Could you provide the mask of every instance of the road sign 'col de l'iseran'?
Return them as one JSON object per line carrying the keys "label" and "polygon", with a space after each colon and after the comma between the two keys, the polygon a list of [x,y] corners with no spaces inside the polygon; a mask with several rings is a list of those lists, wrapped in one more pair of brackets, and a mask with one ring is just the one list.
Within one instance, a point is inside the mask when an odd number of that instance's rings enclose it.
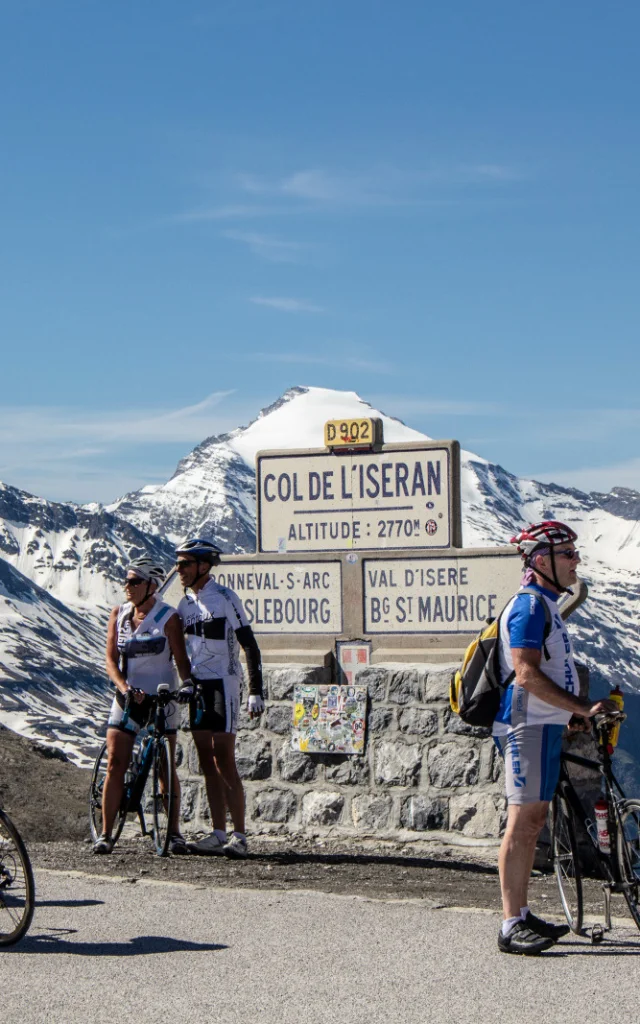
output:
{"label": "road sign 'col de l'iseran'", "polygon": [[214,572],[215,579],[239,593],[266,660],[319,663],[335,655],[337,645],[353,642],[367,643],[372,661],[455,661],[473,634],[498,613],[518,585],[520,563],[511,548],[464,549],[462,545],[459,444],[455,441],[431,441],[384,445],[381,420],[331,420],[324,428],[324,448],[266,451],[257,454],[257,553],[225,556]]}

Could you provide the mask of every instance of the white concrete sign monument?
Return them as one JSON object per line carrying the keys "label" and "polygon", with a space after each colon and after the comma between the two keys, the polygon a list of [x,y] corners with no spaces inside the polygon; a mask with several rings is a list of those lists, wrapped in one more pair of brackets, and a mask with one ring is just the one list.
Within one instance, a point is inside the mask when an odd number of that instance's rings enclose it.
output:
{"label": "white concrete sign monument", "polygon": [[295,453],[259,453],[257,457],[258,518],[258,551],[279,553],[368,549],[448,548],[455,542],[452,533],[452,497],[453,451],[450,445],[415,443],[391,447],[378,451],[349,452],[337,454],[323,450]]}

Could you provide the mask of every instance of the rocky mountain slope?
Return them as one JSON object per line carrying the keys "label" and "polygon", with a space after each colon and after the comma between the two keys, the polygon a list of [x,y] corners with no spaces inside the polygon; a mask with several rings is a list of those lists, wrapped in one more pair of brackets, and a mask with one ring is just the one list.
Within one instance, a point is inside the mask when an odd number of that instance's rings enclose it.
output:
{"label": "rocky mountain slope", "polygon": [[77,764],[89,764],[95,750],[98,732],[106,719],[108,697],[105,677],[98,660],[104,648],[104,632],[84,616],[67,607],[0,558],[0,721],[14,731],[65,751]]}
{"label": "rocky mountain slope", "polygon": [[99,505],[83,506],[48,501],[0,482],[0,556],[50,594],[71,607],[82,609],[91,617],[101,618],[120,597],[123,571],[128,561],[144,554],[150,554],[169,565],[173,555],[172,546],[155,532],[150,536],[123,518],[112,514]]}
{"label": "rocky mountain slope", "polygon": [[[95,720],[94,698],[104,702],[103,648],[105,612],[121,596],[119,582],[128,559],[147,551],[170,565],[174,543],[187,535],[204,534],[216,539],[226,552],[255,551],[255,457],[258,450],[321,447],[325,420],[338,417],[377,415],[383,419],[386,442],[421,440],[427,436],[368,405],[353,392],[298,387],[290,390],[246,427],[202,442],[179,465],[167,484],[127,494],[107,508],[54,503],[27,494],[7,485],[0,485],[0,554],[5,558],[0,605],[0,721],[52,743],[54,719],[71,726],[72,719],[82,719],[77,750],[88,749],[90,729],[84,713]],[[640,694],[640,634],[638,630],[640,587],[640,493],[620,488],[605,495],[522,479],[468,451],[462,454],[463,541],[466,547],[504,544],[519,525],[541,518],[557,517],[571,522],[580,534],[581,574],[590,586],[590,599],[570,620],[581,658],[589,664],[598,687],[614,681]],[[69,751],[76,741],[59,728],[56,735]],[[7,702],[17,694],[26,704],[20,709]],[[46,693],[52,694],[48,712],[41,702]],[[73,710],[64,695],[73,691]],[[34,731],[40,714],[43,729]]]}

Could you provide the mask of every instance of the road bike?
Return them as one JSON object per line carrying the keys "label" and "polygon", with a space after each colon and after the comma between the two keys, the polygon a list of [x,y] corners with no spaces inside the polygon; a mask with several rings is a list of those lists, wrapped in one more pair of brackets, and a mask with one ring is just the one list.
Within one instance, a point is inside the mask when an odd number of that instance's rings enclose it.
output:
{"label": "road bike", "polygon": [[35,887],[31,863],[24,843],[18,831],[4,810],[0,809],[0,947],[12,945],[21,939],[26,933],[31,923],[35,905]]}
{"label": "road bike", "polygon": [[[114,842],[119,839],[129,814],[137,815],[143,836],[151,836],[158,856],[165,856],[168,852],[172,828],[170,809],[174,799],[170,749],[166,733],[166,708],[176,697],[176,693],[170,690],[167,684],[159,684],[156,695],[152,697],[153,705],[152,715],[145,735],[138,735],[135,740],[129,765],[125,775],[123,794],[112,831]],[[95,843],[102,832],[102,798],[107,766],[107,747],[104,743],[95,761],[91,780],[89,800],[89,815],[91,834]],[[122,724],[127,725],[131,696],[129,690],[126,695]],[[145,814],[150,817],[151,826],[148,830]]]}
{"label": "road bike", "polygon": [[[560,776],[551,810],[551,838],[554,868],[562,904],[568,924],[576,934],[581,934],[583,921],[583,893],[582,878],[587,857],[582,854],[578,839],[586,843],[589,862],[595,864],[603,883],[605,930],[611,930],[611,894],[623,894],[633,920],[640,930],[640,800],[627,799],[613,772],[611,734],[612,729],[619,726],[626,716],[622,713],[595,716],[592,727],[598,746],[597,760],[562,751]],[[602,782],[602,794],[607,806],[608,851],[599,840],[593,810],[585,806],[577,793],[569,774],[568,766],[573,764],[600,774]],[[592,941],[601,941],[603,932],[602,925],[593,925]]]}

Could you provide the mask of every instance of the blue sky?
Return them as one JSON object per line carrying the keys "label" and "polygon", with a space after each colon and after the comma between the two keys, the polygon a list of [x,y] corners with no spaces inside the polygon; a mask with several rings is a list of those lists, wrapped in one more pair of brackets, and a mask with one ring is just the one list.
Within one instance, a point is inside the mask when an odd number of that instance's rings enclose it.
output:
{"label": "blue sky", "polygon": [[640,489],[638,311],[640,137],[637,132],[639,7],[630,3],[415,2],[411,0],[211,0],[204,2],[0,0],[2,147],[0,151],[0,325],[2,381],[0,480],[57,499],[108,501],[123,491],[168,478],[179,458],[206,436],[246,423],[292,384],[349,389],[433,437],[448,437],[515,472],[595,490],[622,484]]}

